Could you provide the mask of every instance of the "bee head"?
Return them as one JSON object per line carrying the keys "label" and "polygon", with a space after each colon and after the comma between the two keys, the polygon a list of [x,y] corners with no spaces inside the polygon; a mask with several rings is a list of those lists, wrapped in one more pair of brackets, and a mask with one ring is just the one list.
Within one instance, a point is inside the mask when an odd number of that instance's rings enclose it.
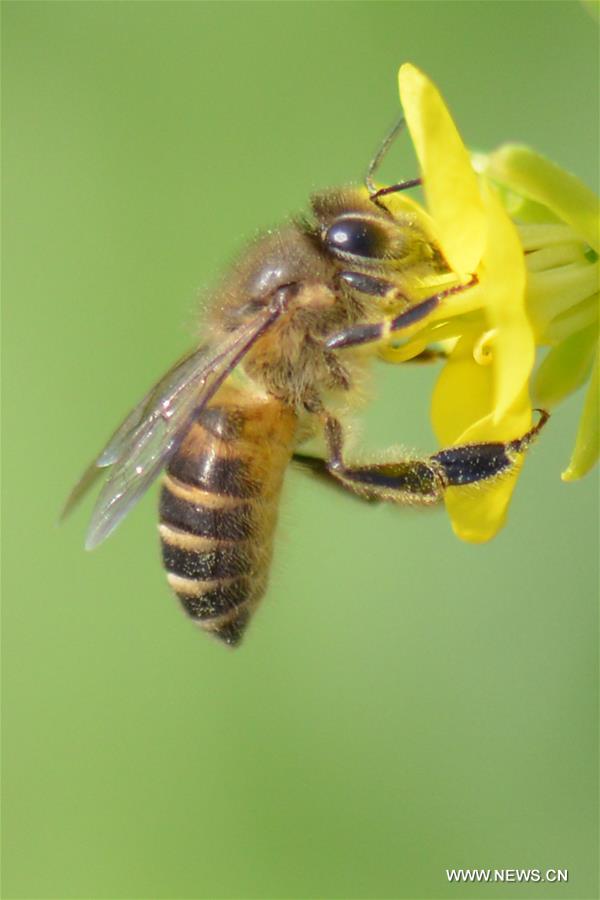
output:
{"label": "bee head", "polygon": [[404,268],[431,255],[431,241],[425,233],[417,215],[410,210],[394,215],[384,207],[374,202],[363,188],[351,188],[321,192],[313,196],[311,203],[314,220],[312,231],[313,238],[328,257],[345,268],[349,265],[360,270]]}

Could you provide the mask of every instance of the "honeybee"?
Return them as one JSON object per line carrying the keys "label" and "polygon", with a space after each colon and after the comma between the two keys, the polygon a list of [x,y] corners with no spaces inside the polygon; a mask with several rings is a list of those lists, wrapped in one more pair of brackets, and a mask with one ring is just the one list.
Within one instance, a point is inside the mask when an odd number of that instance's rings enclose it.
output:
{"label": "honeybee", "polygon": [[[510,468],[544,425],[546,414],[531,431],[507,443],[483,443],[445,449],[423,459],[351,463],[344,458],[344,432],[338,412],[348,407],[381,345],[427,315],[451,295],[468,288],[476,280],[459,281],[431,296],[415,300],[415,287],[429,276],[450,273],[444,257],[413,210],[391,210],[389,196],[421,183],[416,179],[377,189],[372,177],[403,123],[399,122],[388,136],[367,169],[364,186],[327,190],[312,197],[309,215],[292,221],[254,242],[215,291],[207,316],[204,344],[179,361],[148,393],[121,424],[72,491],[65,508],[67,513],[103,472],[107,474],[92,515],[86,545],[90,550],[110,535],[163,469],[159,532],[167,580],[187,613],[200,627],[231,647],[237,646],[266,588],[281,488],[287,465],[295,458],[320,475],[369,500],[433,503],[447,487],[488,479]],[[323,459],[302,454],[302,444],[319,433],[324,437],[327,451]]]}

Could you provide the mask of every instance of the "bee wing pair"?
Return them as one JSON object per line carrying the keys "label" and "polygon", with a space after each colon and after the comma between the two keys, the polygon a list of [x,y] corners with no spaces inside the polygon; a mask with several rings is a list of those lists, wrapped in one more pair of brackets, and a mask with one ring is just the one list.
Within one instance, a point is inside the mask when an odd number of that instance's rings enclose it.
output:
{"label": "bee wing pair", "polygon": [[203,346],[183,358],[164,375],[122,422],[101,452],[86,470],[67,500],[61,517],[65,517],[102,474],[107,469],[108,476],[95,505],[86,540],[86,549],[92,549],[109,536],[153,482],[174,453],[192,420],[214,395],[223,382],[255,343],[271,326],[284,309],[281,305],[265,308],[248,322],[238,327],[226,340],[215,346]]}

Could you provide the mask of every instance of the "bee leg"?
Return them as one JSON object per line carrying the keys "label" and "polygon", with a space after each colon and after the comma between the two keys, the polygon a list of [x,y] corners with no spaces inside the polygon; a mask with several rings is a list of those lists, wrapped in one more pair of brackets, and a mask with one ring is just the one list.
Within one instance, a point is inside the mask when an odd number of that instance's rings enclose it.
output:
{"label": "bee leg", "polygon": [[519,455],[527,450],[549,418],[549,413],[539,409],[540,421],[521,437],[507,442],[483,442],[448,448],[424,459],[408,459],[385,463],[350,466],[343,461],[343,437],[340,422],[326,414],[325,423],[325,433],[330,457],[326,463],[328,471],[349,490],[371,500],[384,500],[400,503],[414,502],[431,503],[438,501],[447,487],[478,483],[508,472],[516,463]]}
{"label": "bee leg", "polygon": [[[341,271],[338,278],[352,289],[368,296],[374,296],[384,298],[393,296],[394,300],[403,299],[408,302],[408,298],[399,292],[393,284],[385,279],[353,271]],[[416,356],[406,361],[412,363],[427,363],[434,362],[447,358],[447,353],[442,350],[427,348]],[[385,361],[395,361],[390,359]]]}
{"label": "bee leg", "polygon": [[477,276],[473,275],[469,282],[453,286],[437,293],[425,299],[391,319],[385,319],[379,322],[356,324],[334,334],[326,340],[325,345],[327,349],[336,349],[368,343],[383,341],[396,332],[413,325],[425,318],[446,298],[474,286],[478,281]]}
{"label": "bee leg", "polygon": [[356,271],[346,270],[339,273],[339,280],[352,289],[368,296],[381,297],[386,297],[393,295],[395,299],[402,299],[409,300],[405,296],[397,291],[393,283],[383,278],[377,277]]}
{"label": "bee leg", "polygon": [[[320,457],[299,453],[293,453],[292,462],[297,468],[302,470],[321,484],[333,488],[337,493],[342,492],[347,493],[347,487],[338,479],[333,477],[328,467],[328,462]],[[369,502],[379,502],[380,498],[374,497],[361,497]]]}

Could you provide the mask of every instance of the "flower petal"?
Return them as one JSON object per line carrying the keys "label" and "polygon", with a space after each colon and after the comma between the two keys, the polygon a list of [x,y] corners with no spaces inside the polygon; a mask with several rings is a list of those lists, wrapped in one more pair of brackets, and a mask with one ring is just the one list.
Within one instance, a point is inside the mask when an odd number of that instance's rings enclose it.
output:
{"label": "flower petal", "polygon": [[571,481],[579,479],[589,472],[599,458],[600,403],[599,362],[600,350],[597,354],[593,372],[586,396],[582,415],[579,426],[574,450],[568,467],[562,475],[563,481]]}
{"label": "flower petal", "polygon": [[600,267],[597,262],[593,264],[570,264],[546,271],[529,272],[527,283],[527,307],[538,344],[547,343],[549,330],[559,317],[569,317],[577,306],[595,298],[590,305],[597,321],[598,313],[598,278]]}
{"label": "flower petal", "polygon": [[582,330],[592,324],[598,325],[598,311],[600,300],[600,294],[596,293],[560,314],[549,323],[542,334],[542,343],[554,344],[563,340],[578,330]]}
{"label": "flower petal", "polygon": [[484,312],[489,329],[495,332],[493,347],[493,368],[494,376],[493,399],[493,413],[495,422],[502,420],[526,385],[533,367],[535,355],[534,334],[527,315],[525,304],[526,271],[521,244],[516,230],[490,186],[482,183],[482,196],[486,214],[487,240],[479,272],[481,290],[485,298]]}
{"label": "flower petal", "polygon": [[476,365],[473,354],[476,341],[475,334],[461,336],[446,364],[440,374],[432,394],[431,416],[433,428],[438,441],[442,447],[455,445],[463,433],[472,427],[473,423],[487,416],[489,412],[492,386],[491,368]]}
{"label": "flower petal", "polygon": [[[530,405],[525,387],[501,421],[494,421],[494,374],[492,365],[477,365],[474,359],[475,341],[472,336],[464,336],[458,342],[435,387],[432,400],[432,421],[437,438],[442,446],[494,440],[510,440],[526,432],[531,422]],[[459,538],[471,542],[483,542],[491,539],[504,524],[510,499],[515,486],[520,465],[510,472],[498,478],[477,485],[447,488],[444,499],[454,532]]]}
{"label": "flower petal", "polygon": [[505,524],[509,506],[519,473],[520,465],[493,481],[461,487],[451,487],[446,490],[445,499],[446,509],[451,521],[453,530],[457,537],[469,543],[483,543],[493,539]]}
{"label": "flower petal", "polygon": [[591,246],[598,251],[600,247],[600,213],[598,199],[593,192],[576,177],[527,147],[516,145],[504,145],[487,157],[486,176],[503,183],[517,193],[545,206],[563,221],[567,223]]}
{"label": "flower petal", "polygon": [[597,326],[593,324],[584,329],[571,335],[549,351],[536,373],[534,384],[534,395],[536,404],[543,407],[554,407],[568,395],[579,388],[587,379],[591,369],[597,342]]}
{"label": "flower petal", "polygon": [[477,176],[472,168],[469,155],[438,90],[426,76],[411,64],[404,64],[399,71],[400,97],[422,173],[428,209],[435,223],[442,250],[451,268],[458,273],[467,274],[475,271],[483,252],[485,237],[485,223]]}

